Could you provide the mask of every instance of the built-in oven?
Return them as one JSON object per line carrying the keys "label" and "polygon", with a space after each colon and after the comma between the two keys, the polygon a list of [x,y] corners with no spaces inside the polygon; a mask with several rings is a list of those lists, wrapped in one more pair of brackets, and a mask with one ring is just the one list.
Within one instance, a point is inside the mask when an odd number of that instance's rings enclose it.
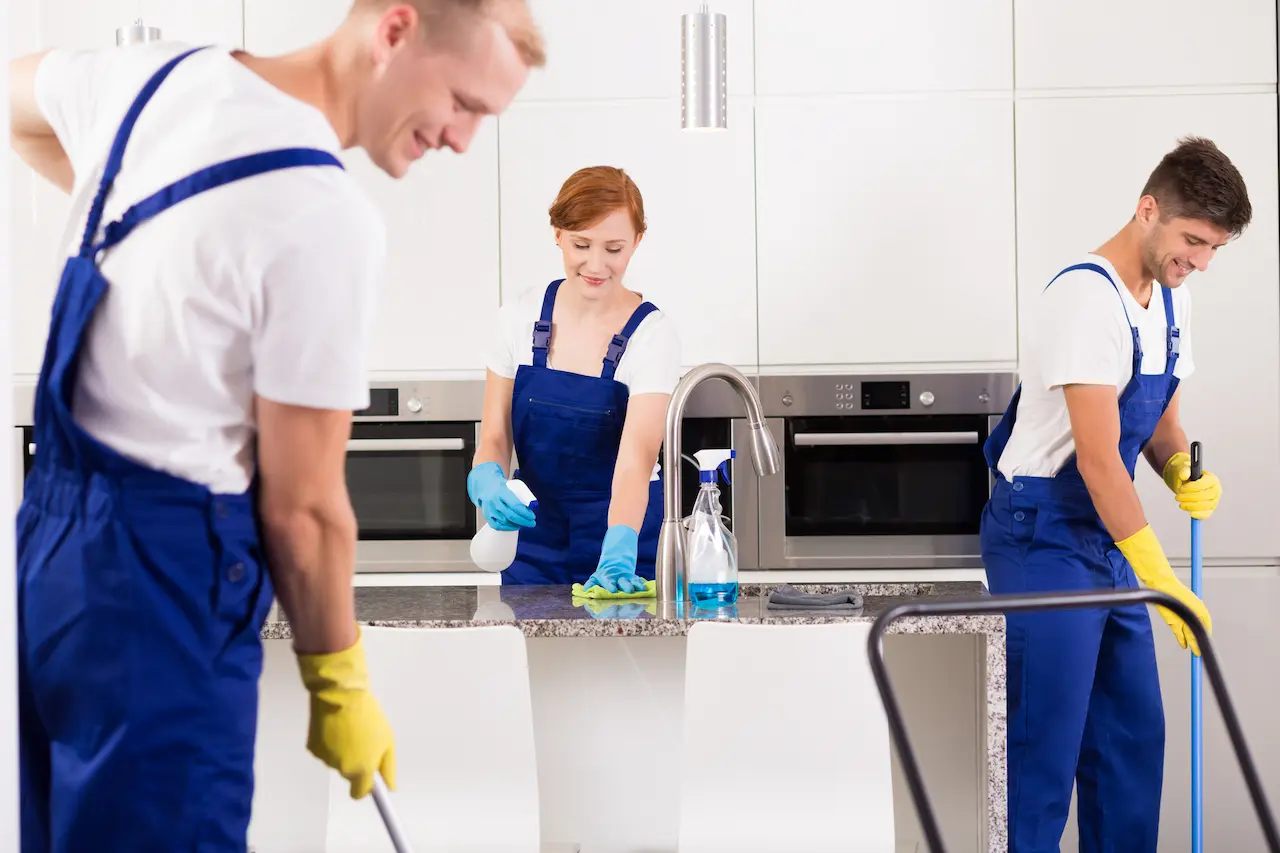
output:
{"label": "built-in oven", "polygon": [[758,380],[767,422],[782,454],[779,473],[754,480],[758,495],[755,519],[748,518],[740,502],[738,509],[739,522],[758,527],[760,566],[771,569],[950,568],[981,567],[978,538],[981,515],[993,483],[982,448],[1016,387],[1015,374],[956,374],[891,376],[763,376]]}
{"label": "built-in oven", "polygon": [[355,413],[346,458],[347,484],[358,525],[357,572],[476,572],[469,556],[470,542],[483,520],[467,496],[467,478],[476,452],[483,401],[483,381],[375,383],[370,388],[370,406]]}
{"label": "built-in oven", "polygon": [[34,463],[34,456],[36,449],[34,441],[34,396],[35,386],[31,384],[14,384],[12,400],[14,424],[11,440],[11,474],[13,481],[14,506],[15,512],[21,504],[26,478]]}

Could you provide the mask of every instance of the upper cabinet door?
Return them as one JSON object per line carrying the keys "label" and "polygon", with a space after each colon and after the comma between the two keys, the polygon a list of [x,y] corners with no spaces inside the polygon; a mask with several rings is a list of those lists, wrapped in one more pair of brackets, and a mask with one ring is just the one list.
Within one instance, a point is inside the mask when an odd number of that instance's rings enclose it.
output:
{"label": "upper cabinet door", "polygon": [[198,2],[175,2],[169,0],[42,0],[10,4],[14,12],[25,6],[29,11],[18,11],[18,17],[29,16],[38,19],[39,41],[37,48],[64,47],[84,48],[115,47],[115,30],[131,25],[140,17],[145,25],[158,28],[163,40],[236,48],[243,47],[243,5],[241,0],[202,0]]}
{"label": "upper cabinet door", "polygon": [[[1184,285],[1194,296],[1189,333],[1196,371],[1180,387],[1180,418],[1189,439],[1203,442],[1206,468],[1221,478],[1224,490],[1221,506],[1205,527],[1204,555],[1251,559],[1280,557],[1280,533],[1274,501],[1253,498],[1271,494],[1280,480],[1280,250],[1278,244],[1276,98],[1275,94],[1038,99],[1019,102],[1017,120],[1018,253],[1023,321],[1021,338],[1024,350],[1035,333],[1034,299],[1057,271],[1103,243],[1130,219],[1149,173],[1184,134],[1199,134],[1214,140],[1236,165],[1249,187],[1253,222],[1239,239],[1220,249],[1206,272],[1194,272]],[[1149,470],[1138,470],[1137,484],[1143,507],[1170,556],[1189,554],[1188,516],[1178,509],[1163,481]]]}
{"label": "upper cabinet door", "polygon": [[279,54],[300,48],[326,37],[344,20],[352,5],[351,0],[243,0],[245,48],[253,53],[268,54]]}
{"label": "upper cabinet door", "polygon": [[[402,178],[395,181],[373,165],[360,148],[342,153],[344,163],[382,213],[387,229],[386,281],[379,297],[377,319],[368,359],[371,371],[400,373],[482,371],[485,363],[477,341],[482,340],[499,297],[498,228],[498,159],[496,119],[485,119],[464,155],[443,151],[430,152]],[[246,0],[246,41],[250,51],[269,54],[284,53],[321,39],[338,26],[350,9],[350,0],[309,0],[305,3],[276,0]]]}
{"label": "upper cabinet door", "polygon": [[1276,82],[1276,0],[1223,0],[1211,3],[1195,0],[1103,0],[1014,0],[1016,28],[1016,86],[1022,88],[1148,87],[1268,84]]}
{"label": "upper cabinet door", "polygon": [[[243,21],[241,0],[210,0],[198,3],[178,3],[155,0],[96,0],[88,4],[80,0],[35,0],[10,4],[10,26],[5,38],[12,57],[54,47],[115,49],[115,31],[141,17],[146,25],[158,27],[164,40],[238,48],[242,46]],[[13,373],[21,375],[39,374],[51,308],[63,259],[61,254],[70,208],[69,198],[33,172],[13,154],[8,151],[11,178],[9,198],[13,252],[8,262],[14,283],[14,311],[25,322],[14,324]]]}
{"label": "upper cabinet door", "polygon": [[[697,0],[530,0],[531,11],[547,45],[547,67],[533,72],[518,101],[567,100],[616,100],[646,97],[679,97],[681,89],[681,15],[698,11]],[[709,11],[726,14],[728,92],[733,96],[752,92],[752,0],[714,0]]]}
{"label": "upper cabinet door", "polygon": [[729,110],[743,118],[725,132],[693,133],[681,131],[678,101],[517,105],[501,118],[501,215],[503,300],[531,287],[541,286],[564,275],[564,260],[554,241],[547,213],[563,182],[578,168],[595,165],[620,166],[634,179],[643,197],[648,229],[632,260],[624,282],[677,321],[685,366],[714,360],[752,368],[756,363],[753,152],[749,103],[730,100]]}
{"label": "upper cabinet door", "polygon": [[769,95],[957,90],[996,90],[1012,88],[1013,22],[1010,0],[876,0],[755,0],[756,94]]}
{"label": "upper cabinet door", "polygon": [[1014,362],[1016,358],[1016,306],[1012,103],[1002,98],[943,97],[887,100],[823,99],[762,102],[757,108],[758,243],[761,365],[847,366]]}

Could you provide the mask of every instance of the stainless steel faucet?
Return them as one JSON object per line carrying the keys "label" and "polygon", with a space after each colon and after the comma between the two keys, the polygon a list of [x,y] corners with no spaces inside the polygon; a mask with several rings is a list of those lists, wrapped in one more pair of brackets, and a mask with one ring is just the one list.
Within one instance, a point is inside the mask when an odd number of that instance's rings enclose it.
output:
{"label": "stainless steel faucet", "polygon": [[664,495],[664,514],[656,561],[656,589],[658,604],[664,607],[664,614],[677,600],[688,601],[684,535],[681,513],[681,426],[687,400],[696,387],[708,379],[722,379],[741,397],[745,406],[750,430],[752,463],[759,476],[774,475],[779,469],[779,450],[773,437],[765,425],[761,401],[755,389],[741,372],[725,364],[710,363],[698,366],[684,375],[674,391],[668,407],[663,455]]}

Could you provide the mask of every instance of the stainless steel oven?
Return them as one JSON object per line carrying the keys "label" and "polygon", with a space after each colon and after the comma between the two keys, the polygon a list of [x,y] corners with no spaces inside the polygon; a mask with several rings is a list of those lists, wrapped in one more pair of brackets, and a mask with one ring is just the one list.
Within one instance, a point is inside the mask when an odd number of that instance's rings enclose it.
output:
{"label": "stainless steel oven", "polygon": [[466,481],[475,455],[483,403],[483,381],[372,383],[369,407],[355,413],[346,464],[347,484],[359,527],[356,566],[357,572],[421,572],[478,571],[469,558],[469,542],[483,520],[467,496]]}
{"label": "stainless steel oven", "polygon": [[[782,452],[782,469],[775,475],[754,480],[758,495],[754,520],[738,505],[739,524],[758,528],[760,567],[773,569],[940,568],[981,567],[978,542],[980,517],[993,483],[983,457],[983,444],[1017,387],[1015,374],[954,374],[853,376],[763,376],[758,381],[768,425]],[[739,467],[750,474],[750,463]]]}

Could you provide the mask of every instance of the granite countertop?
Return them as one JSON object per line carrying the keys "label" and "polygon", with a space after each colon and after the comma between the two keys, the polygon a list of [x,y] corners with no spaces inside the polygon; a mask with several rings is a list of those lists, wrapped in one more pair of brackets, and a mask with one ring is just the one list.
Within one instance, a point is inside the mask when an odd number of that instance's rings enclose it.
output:
{"label": "granite countertop", "polygon": [[[566,586],[452,586],[358,587],[355,592],[356,618],[362,624],[381,627],[441,628],[491,624],[516,624],[527,637],[681,636],[697,621],[732,621],[757,624],[813,624],[844,621],[872,621],[892,606],[908,601],[969,599],[989,594],[979,582],[929,582],[921,583],[839,584],[795,584],[796,588],[808,592],[852,591],[864,596],[861,611],[834,613],[812,610],[778,610],[767,608],[768,591],[778,585],[742,584],[737,604],[720,610],[696,608],[661,618],[656,600],[622,600],[574,599]],[[905,616],[889,626],[888,633],[969,634],[1005,634],[1003,615]],[[282,614],[266,623],[261,636],[265,639],[290,639],[290,628]]]}

